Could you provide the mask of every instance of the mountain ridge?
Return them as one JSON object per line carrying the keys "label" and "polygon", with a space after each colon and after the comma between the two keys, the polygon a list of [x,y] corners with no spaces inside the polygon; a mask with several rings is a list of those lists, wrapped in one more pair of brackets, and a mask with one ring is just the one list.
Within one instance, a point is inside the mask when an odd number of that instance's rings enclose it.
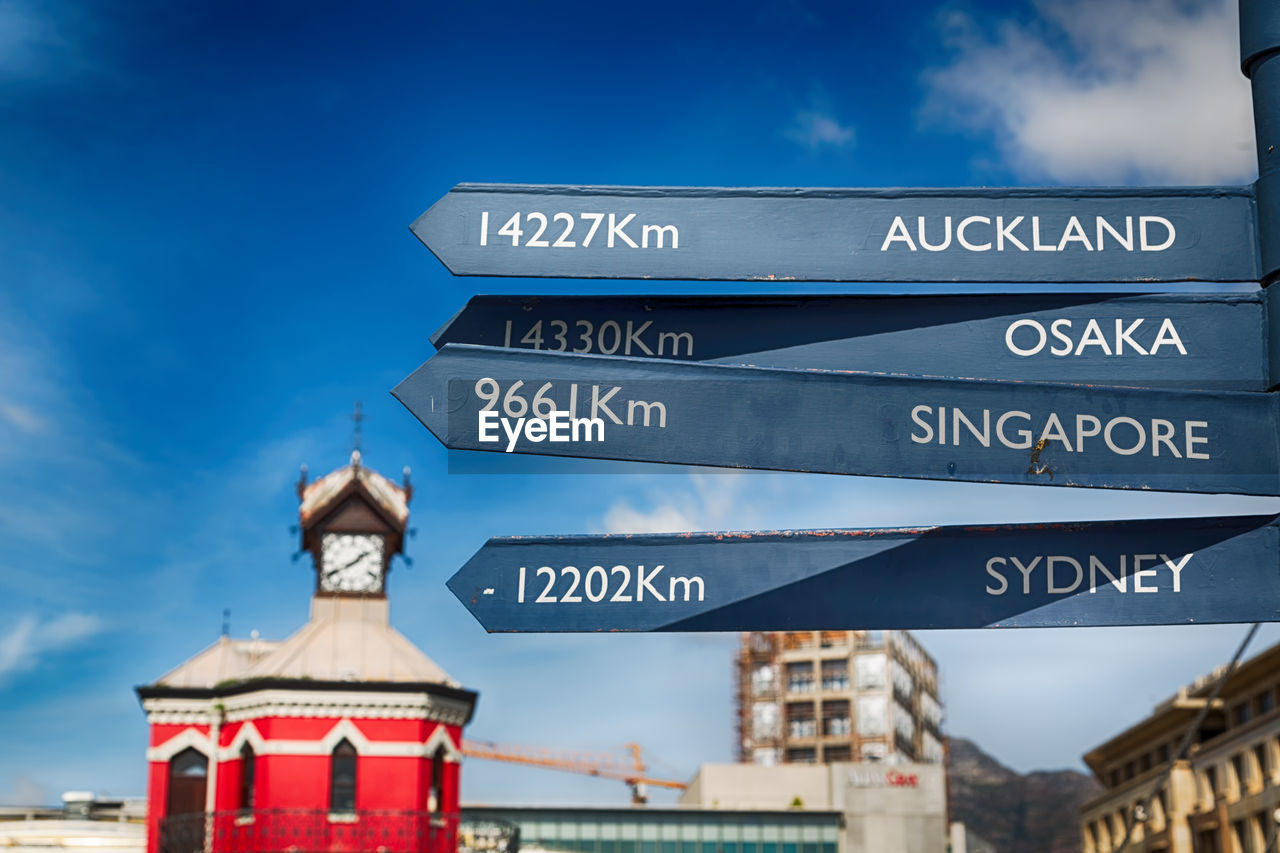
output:
{"label": "mountain ridge", "polygon": [[993,844],[999,853],[1080,853],[1079,809],[1084,802],[1102,791],[1101,785],[1091,777],[1074,770],[1039,770],[1021,774],[1005,766],[970,740],[958,737],[948,738],[949,759],[947,769],[948,796],[951,806],[951,820],[963,822],[970,830]]}

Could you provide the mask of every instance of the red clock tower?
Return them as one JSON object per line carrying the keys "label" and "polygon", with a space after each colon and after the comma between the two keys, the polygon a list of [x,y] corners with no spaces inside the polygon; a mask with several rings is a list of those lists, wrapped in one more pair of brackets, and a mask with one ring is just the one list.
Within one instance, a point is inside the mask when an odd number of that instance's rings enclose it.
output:
{"label": "red clock tower", "polygon": [[462,728],[471,718],[478,694],[463,688],[388,623],[387,575],[392,558],[402,551],[412,491],[407,472],[399,485],[363,465],[357,450],[348,465],[310,483],[304,471],[299,483],[301,547],[312,556],[317,576],[308,623],[283,642],[225,637],[149,685],[136,688],[150,724],[148,853],[192,853],[196,851],[366,851],[446,853],[456,848]]}

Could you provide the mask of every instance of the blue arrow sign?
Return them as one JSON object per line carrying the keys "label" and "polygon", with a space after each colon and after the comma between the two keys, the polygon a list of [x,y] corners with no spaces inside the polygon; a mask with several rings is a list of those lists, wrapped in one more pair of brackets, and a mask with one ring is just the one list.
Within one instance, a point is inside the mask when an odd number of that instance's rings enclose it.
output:
{"label": "blue arrow sign", "polygon": [[1057,282],[1258,281],[1261,274],[1253,187],[1187,188],[811,189],[607,187],[459,184],[413,223],[410,230],[456,275],[533,277],[890,282]]}
{"label": "blue arrow sign", "polygon": [[1275,516],[1234,517],[898,529],[492,538],[447,582],[451,591],[489,632],[816,630],[1082,626],[1272,621],[1280,617],[1280,527]]}
{"label": "blue arrow sign", "polygon": [[1280,495],[1280,454],[1277,449],[1277,396],[1269,393],[1185,391],[903,377],[821,371],[804,371],[448,345],[397,386],[392,393],[449,448],[702,465],[969,481]]}
{"label": "blue arrow sign", "polygon": [[589,354],[753,364],[757,366],[1114,385],[1262,391],[1268,389],[1266,296],[1255,293],[1110,295],[1098,293],[1011,294],[982,298],[966,295],[527,296],[477,296],[431,338],[437,348],[454,343]]}

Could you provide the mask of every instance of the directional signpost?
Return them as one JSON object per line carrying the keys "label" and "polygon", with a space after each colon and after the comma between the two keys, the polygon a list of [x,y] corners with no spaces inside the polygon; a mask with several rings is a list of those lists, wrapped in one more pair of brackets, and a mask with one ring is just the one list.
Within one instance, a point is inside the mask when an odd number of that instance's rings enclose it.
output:
{"label": "directional signpost", "polygon": [[[459,184],[412,224],[412,231],[455,275],[744,281],[1050,283],[1075,286],[1065,293],[944,296],[782,295],[575,297],[477,297],[433,337],[439,352],[392,391],[449,448],[702,465],[986,482],[1280,495],[1280,321],[1280,291],[1109,296],[1086,286],[1102,282],[1275,282],[1280,276],[1280,50],[1280,6],[1272,0],[1241,0],[1241,67],[1252,83],[1260,177],[1252,187],[1156,189],[743,189]],[[1280,619],[1280,516],[1035,525],[491,540],[448,584],[489,631],[668,631],[1162,624]]]}
{"label": "directional signpost", "polygon": [[[1280,495],[1280,455],[1277,451],[1277,397],[1273,394],[1112,388],[1006,382],[920,379],[823,371],[785,370],[449,345],[397,386],[392,393],[449,448],[501,451],[699,465],[971,481]],[[560,440],[547,428],[560,419]]]}
{"label": "directional signpost", "polygon": [[779,281],[916,282],[1068,282],[1259,281],[1262,272],[1252,187],[1107,189],[1068,188],[940,189],[813,189],[598,187],[459,184],[413,223],[411,230],[455,275]]}
{"label": "directional signpost", "polygon": [[1099,293],[1013,294],[983,299],[965,295],[521,296],[476,296],[431,339],[437,348],[456,343],[586,354],[689,360],[775,367],[1133,386],[1262,391],[1280,382],[1267,368],[1267,316],[1280,317],[1280,307],[1267,311],[1275,291],[1258,293],[1116,295]]}
{"label": "directional signpost", "polygon": [[492,538],[447,584],[487,631],[698,631],[1087,626],[1280,620],[1280,520],[1270,515],[1237,517],[906,529]]}

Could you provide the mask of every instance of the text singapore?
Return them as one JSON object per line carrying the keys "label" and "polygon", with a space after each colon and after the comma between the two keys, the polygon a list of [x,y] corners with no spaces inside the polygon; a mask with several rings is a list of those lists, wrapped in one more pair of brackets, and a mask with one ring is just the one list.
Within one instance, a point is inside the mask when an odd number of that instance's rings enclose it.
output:
{"label": "text singapore", "polygon": [[911,217],[895,216],[880,247],[881,253],[898,244],[912,251],[940,252],[955,247],[972,252],[1004,251],[1062,252],[1074,246],[1089,251],[1119,250],[1124,251],[1161,252],[1173,246],[1177,237],[1175,225],[1168,219],[1160,216],[1125,216],[1122,223],[1117,216],[1114,222],[1102,216],[1093,217],[1092,229],[1087,230],[1079,217],[1072,215],[1064,223],[1047,221],[1042,225],[1041,216],[990,217],[979,215],[955,217],[949,215],[940,217],[915,216],[914,230],[907,223]]}
{"label": "text singapore", "polygon": [[1177,458],[1209,460],[1208,421],[1196,420],[1175,421],[1156,417],[1137,419],[1126,415],[1104,419],[1091,414],[1061,415],[1051,412],[1041,418],[1034,418],[1029,412],[1014,410],[993,413],[991,409],[967,412],[957,407],[921,405],[912,407],[911,416],[914,426],[910,436],[912,443],[957,446],[974,442],[990,449],[995,441],[1006,448],[1024,450],[1037,446],[1044,448],[1052,441],[1060,442],[1067,452],[1086,452],[1086,442],[1089,450],[1100,449],[1123,456],[1132,456],[1140,453],[1158,457],[1164,454]]}

